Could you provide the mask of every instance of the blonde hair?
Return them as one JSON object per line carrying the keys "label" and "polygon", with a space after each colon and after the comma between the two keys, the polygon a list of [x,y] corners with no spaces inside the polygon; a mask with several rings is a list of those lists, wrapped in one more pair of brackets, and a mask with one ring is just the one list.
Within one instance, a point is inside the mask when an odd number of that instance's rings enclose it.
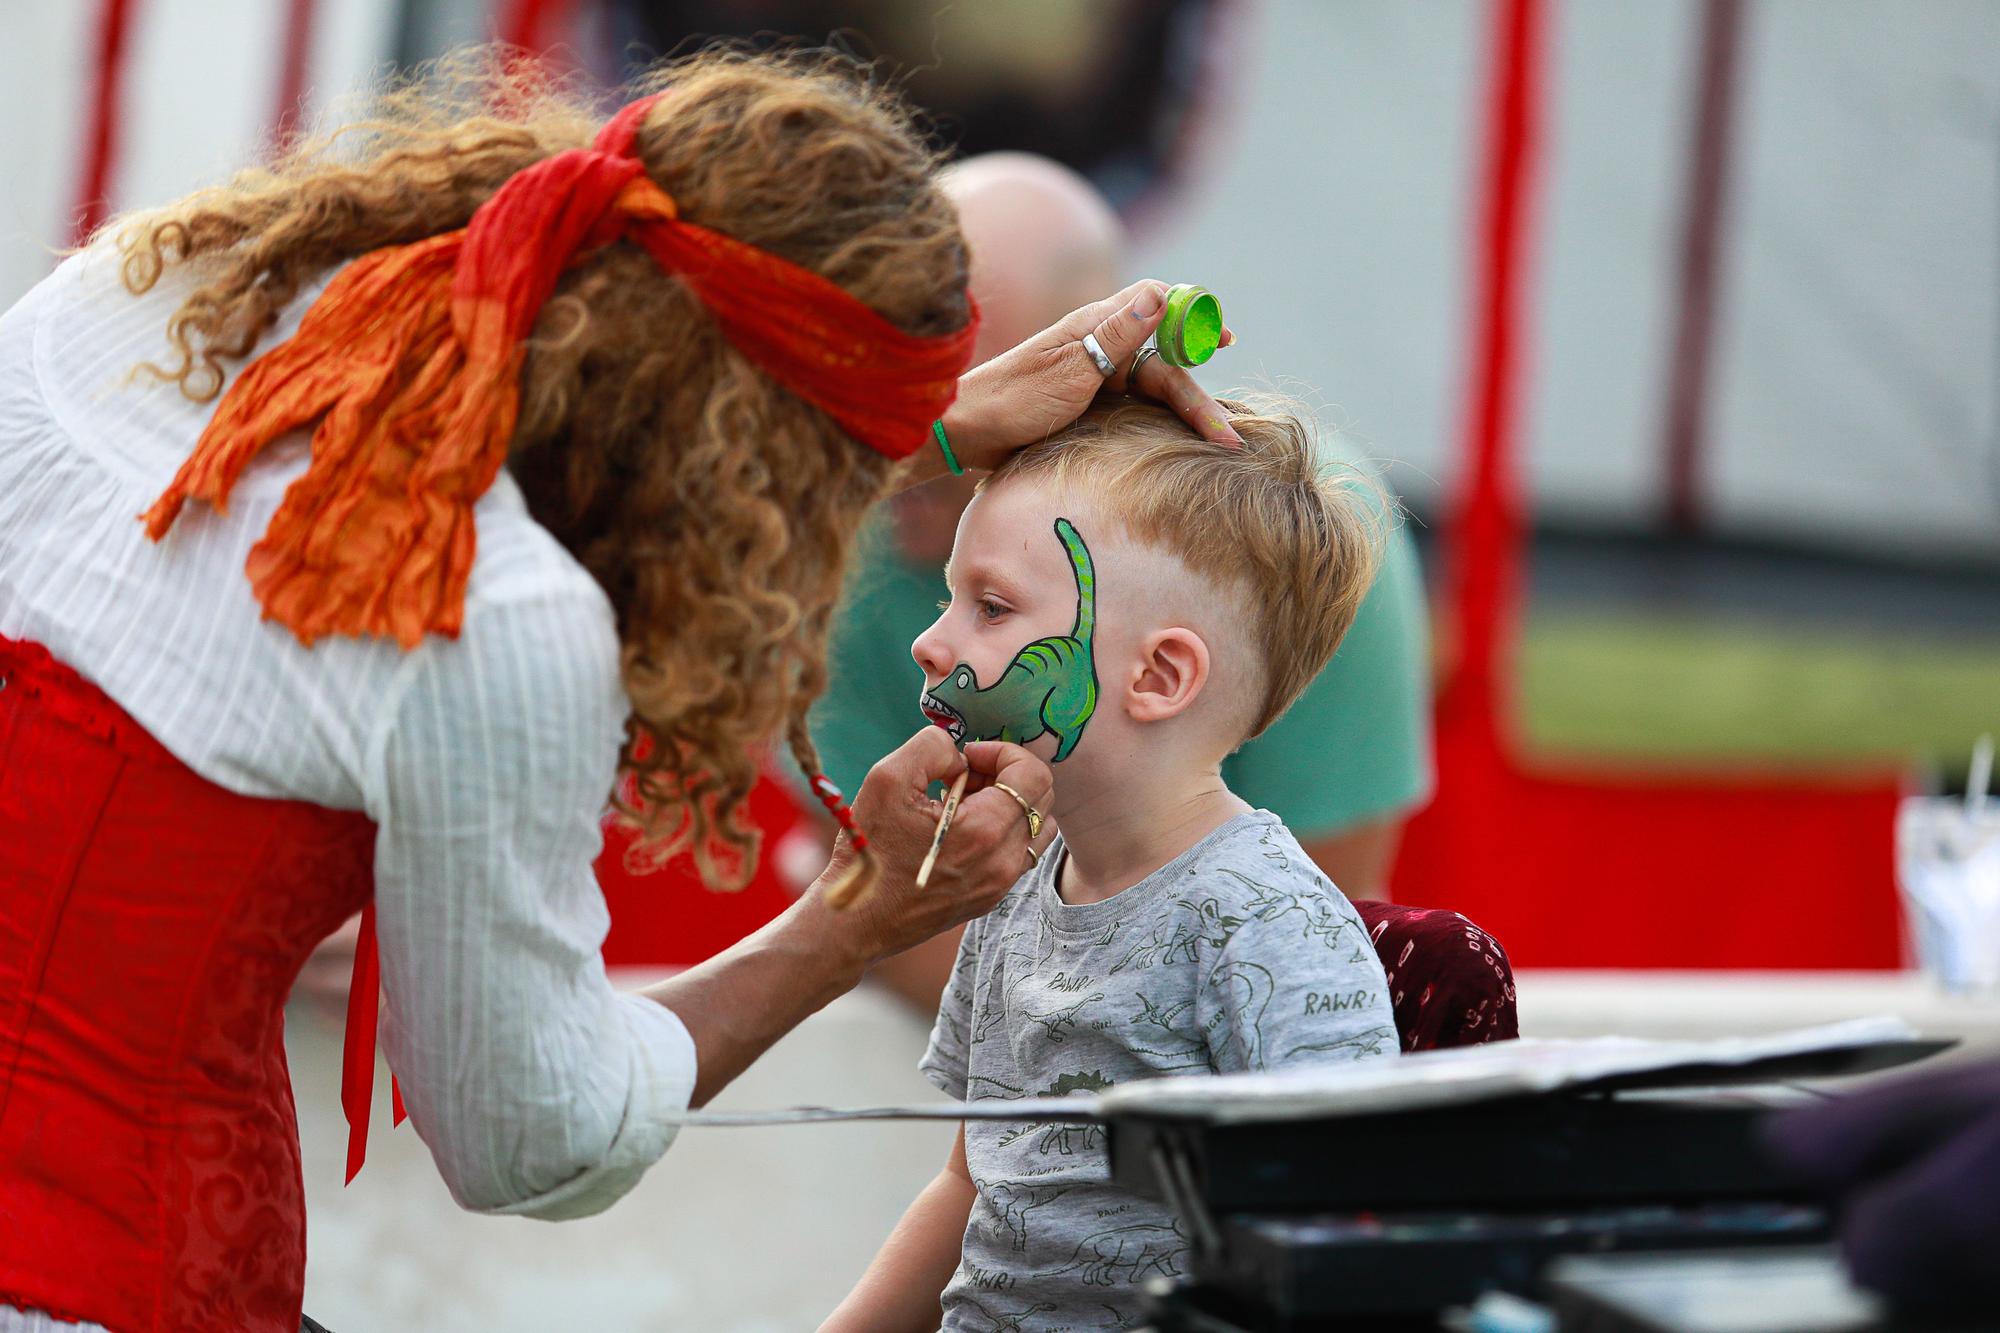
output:
{"label": "blonde hair", "polygon": [[1223,588],[1239,590],[1254,645],[1262,656],[1261,688],[1245,738],[1257,736],[1275,722],[1330,660],[1377,574],[1382,546],[1382,494],[1369,477],[1353,468],[1326,469],[1316,459],[1310,430],[1301,416],[1275,403],[1252,406],[1222,399],[1243,448],[1222,447],[1199,438],[1168,408],[1138,401],[1105,399],[1073,425],[1012,457],[989,480],[1028,479],[1085,494],[1133,539],[1175,555],[1195,574]]}
{"label": "blonde hair", "polygon": [[[644,859],[659,861],[691,845],[704,880],[718,888],[747,882],[758,842],[738,813],[756,778],[758,750],[781,732],[808,773],[820,771],[805,712],[825,686],[826,633],[862,515],[884,491],[892,465],[745,360],[690,291],[637,248],[621,242],[587,255],[567,272],[534,328],[521,378],[521,408],[509,463],[534,515],[602,585],[615,608],[630,715],[614,804],[644,832]],[[512,174],[561,150],[587,145],[602,120],[586,98],[493,50],[457,55],[376,96],[366,120],[286,148],[275,163],[116,226],[129,289],[145,292],[170,264],[197,263],[198,284],[167,324],[178,363],[155,371],[201,402],[221,392],[225,362],[246,358],[303,285],[326,269],[367,251],[457,229]],[[965,325],[967,261],[954,210],[934,181],[936,160],[901,104],[859,65],[824,53],[754,54],[719,48],[654,69],[638,91],[672,88],[639,133],[638,156],[687,218],[825,275],[908,332],[932,336]]]}

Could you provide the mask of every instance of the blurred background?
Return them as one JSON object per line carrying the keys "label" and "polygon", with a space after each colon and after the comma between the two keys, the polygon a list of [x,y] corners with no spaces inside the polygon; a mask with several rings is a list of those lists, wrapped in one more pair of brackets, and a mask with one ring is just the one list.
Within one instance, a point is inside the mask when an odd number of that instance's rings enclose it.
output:
{"label": "blurred background", "polygon": [[[1518,461],[1536,537],[1516,699],[1522,738],[1540,753],[1787,769],[1888,761],[1949,783],[2000,698],[2000,522],[2000,71],[2000,14],[1980,0],[1767,0],[1556,6],[1549,12],[1542,165],[1532,206]],[[1422,541],[1435,540],[1461,475],[1485,39],[1482,6],[1293,0],[796,0],[93,0],[72,5],[10,5],[0,76],[13,133],[0,148],[0,300],[10,301],[43,273],[80,218],[167,199],[255,157],[278,126],[401,63],[504,32],[609,83],[632,61],[719,33],[805,36],[879,59],[957,151],[1030,148],[1084,171],[1137,227],[1129,271],[1200,281],[1222,294],[1244,345],[1210,372],[1216,388],[1261,382],[1302,392],[1389,469]]]}
{"label": "blurred background", "polygon": [[[463,43],[505,38],[610,91],[635,64],[721,36],[829,44],[866,59],[908,93],[951,154],[1023,149],[1062,161],[1097,185],[1132,230],[1125,275],[1199,282],[1219,294],[1241,344],[1201,372],[1210,388],[1272,387],[1306,398],[1349,450],[1377,463],[1403,501],[1430,588],[1436,794],[1404,830],[1395,897],[1465,911],[1502,940],[1520,971],[1524,1032],[1721,1029],[1940,1003],[1902,970],[1914,959],[1896,898],[1894,818],[1906,794],[1962,791],[1975,737],[2000,725],[2000,8],[1980,0],[1681,0],[1547,5],[1532,32],[1504,32],[1503,5],[1453,0],[106,0],[50,5],[12,0],[0,71],[10,133],[0,145],[0,304],[11,303],[98,221],[225,176],[369,81]],[[335,1328],[542,1328],[589,1309],[609,1328],[794,1329],[830,1308],[949,1141],[937,1126],[692,1132],[628,1203],[604,1218],[557,1228],[456,1216],[407,1129],[344,1195],[337,1190],[337,1007],[301,1000],[292,1023],[314,1240],[306,1309]],[[773,866],[746,895],[714,900],[672,875],[631,877],[609,856],[614,962],[652,969],[691,962],[783,907],[785,855],[816,869],[803,817],[776,783],[759,797]],[[930,1097],[911,1067],[927,1024],[880,994],[861,993],[806,1026],[730,1095],[734,1105]],[[1993,1030],[1991,1007],[1938,1021]]]}

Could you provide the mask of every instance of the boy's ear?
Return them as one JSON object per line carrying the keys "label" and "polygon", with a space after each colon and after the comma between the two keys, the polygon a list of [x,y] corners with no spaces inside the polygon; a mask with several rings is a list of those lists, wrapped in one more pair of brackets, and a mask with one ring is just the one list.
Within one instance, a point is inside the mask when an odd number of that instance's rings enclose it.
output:
{"label": "boy's ear", "polygon": [[1182,626],[1153,631],[1142,642],[1125,703],[1127,714],[1136,722],[1155,722],[1175,717],[1187,709],[1206,685],[1211,670],[1209,651],[1201,636]]}

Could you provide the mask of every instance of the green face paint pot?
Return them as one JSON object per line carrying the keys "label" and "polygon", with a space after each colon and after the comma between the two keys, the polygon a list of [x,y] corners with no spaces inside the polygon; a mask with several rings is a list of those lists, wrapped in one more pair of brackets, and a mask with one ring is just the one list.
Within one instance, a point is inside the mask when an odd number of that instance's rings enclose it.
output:
{"label": "green face paint pot", "polygon": [[1221,343],[1223,320],[1218,299],[1204,288],[1191,284],[1178,284],[1169,289],[1166,300],[1166,315],[1157,329],[1156,344],[1162,362],[1182,368],[1189,368],[1203,364],[1215,354]]}

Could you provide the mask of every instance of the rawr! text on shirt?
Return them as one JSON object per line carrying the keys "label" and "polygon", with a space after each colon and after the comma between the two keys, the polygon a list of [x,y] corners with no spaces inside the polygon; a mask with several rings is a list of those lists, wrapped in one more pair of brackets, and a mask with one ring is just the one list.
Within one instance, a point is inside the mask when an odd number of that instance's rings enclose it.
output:
{"label": "rawr! text on shirt", "polygon": [[1369,1004],[1373,997],[1370,991],[1364,989],[1350,992],[1328,994],[1313,992],[1306,992],[1304,1012],[1308,1015],[1357,1009]]}

